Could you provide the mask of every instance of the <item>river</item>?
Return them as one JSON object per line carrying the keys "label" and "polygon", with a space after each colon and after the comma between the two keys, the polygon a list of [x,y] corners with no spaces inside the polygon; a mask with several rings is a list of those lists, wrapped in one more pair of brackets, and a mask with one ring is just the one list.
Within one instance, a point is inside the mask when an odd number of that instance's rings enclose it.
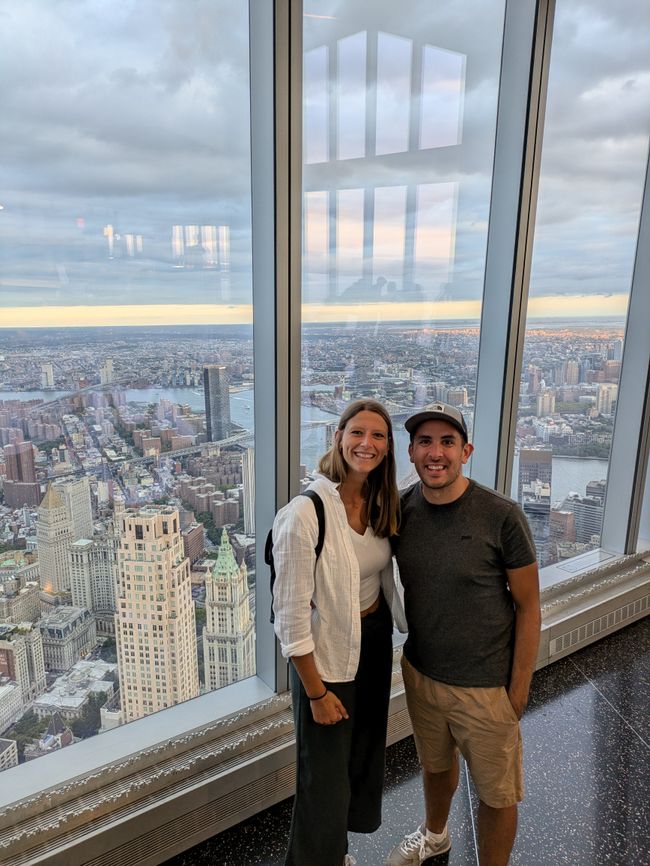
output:
{"label": "river", "polygon": [[[572,490],[584,496],[587,482],[606,478],[608,463],[606,459],[588,458],[554,457],[552,472],[552,502],[562,501]],[[150,388],[146,389],[128,389],[124,391],[127,401],[156,404],[162,399],[181,404],[186,404],[196,410],[204,410],[204,398],[202,390],[195,388]],[[304,426],[301,433],[301,461],[310,470],[314,469],[325,446],[325,430],[324,426]],[[253,429],[253,389],[231,393],[231,417],[234,422],[247,429]],[[400,422],[395,430],[398,479],[404,479],[411,474],[412,466],[408,458],[408,435]],[[3,391],[0,395],[0,400],[17,400],[25,401],[34,399],[51,400],[64,395],[68,392],[50,391],[9,392]],[[303,424],[310,422],[331,422],[337,420],[336,416],[309,405],[303,405],[300,411]],[[517,457],[515,457],[513,476],[516,482],[518,468]]]}

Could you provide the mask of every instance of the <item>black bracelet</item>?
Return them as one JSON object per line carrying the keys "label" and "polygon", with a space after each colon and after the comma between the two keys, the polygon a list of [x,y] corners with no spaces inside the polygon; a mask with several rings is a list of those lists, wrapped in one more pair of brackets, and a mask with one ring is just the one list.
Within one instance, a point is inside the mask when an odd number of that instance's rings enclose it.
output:
{"label": "black bracelet", "polygon": [[322,699],[327,695],[329,690],[326,688],[324,692],[320,696],[312,698],[308,696],[308,698],[310,702],[314,701],[318,701]]}

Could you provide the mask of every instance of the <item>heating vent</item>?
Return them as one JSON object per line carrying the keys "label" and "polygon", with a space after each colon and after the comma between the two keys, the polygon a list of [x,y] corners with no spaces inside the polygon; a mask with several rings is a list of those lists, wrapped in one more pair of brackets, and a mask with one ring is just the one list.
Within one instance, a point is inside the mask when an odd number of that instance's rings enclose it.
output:
{"label": "heating vent", "polygon": [[291,795],[294,783],[295,770],[293,764],[258,780],[255,784],[246,786],[201,806],[128,843],[122,845],[103,855],[84,862],[84,866],[106,866],[113,863],[122,866],[136,866],[153,858],[160,862],[187,848],[208,838],[234,823],[233,817],[242,820]]}
{"label": "heating vent", "polygon": [[650,596],[646,596],[624,605],[551,640],[550,645],[550,659],[559,654],[564,654],[567,650],[578,648],[582,645],[587,645],[610,631],[620,627],[627,622],[637,619],[648,610]]}

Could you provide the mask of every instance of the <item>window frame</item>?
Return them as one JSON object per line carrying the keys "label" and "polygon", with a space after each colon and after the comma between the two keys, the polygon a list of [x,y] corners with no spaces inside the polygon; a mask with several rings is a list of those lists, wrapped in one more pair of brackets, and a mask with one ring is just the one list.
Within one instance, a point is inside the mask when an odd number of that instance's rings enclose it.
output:
{"label": "window frame", "polygon": [[[293,780],[293,741],[287,689],[287,668],[268,620],[270,592],[258,554],[256,676],[144,718],[102,735],[100,752],[94,739],[76,745],[73,759],[63,750],[34,762],[4,771],[0,839],[13,832],[14,845],[3,850],[24,863],[104,862],[101,858],[124,851],[124,863],[154,864],[255,812],[264,796],[267,805],[288,794]],[[300,440],[302,0],[250,0],[251,128],[256,464],[256,549],[261,555],[265,534],[277,509],[298,491]],[[518,382],[521,363],[545,88],[548,71],[554,0],[507,0],[480,346],[475,427],[480,446],[470,468],[476,479],[507,492],[512,463]],[[650,350],[642,325],[650,316],[650,217],[646,179],[621,375],[620,409],[615,424],[610,477],[616,475],[606,503],[603,536],[610,548],[624,554],[634,549],[648,459],[650,431]],[[395,673],[389,735],[391,742],[410,732],[399,673]],[[215,803],[245,793],[239,805],[215,816]],[[123,816],[118,815],[118,794],[136,794]],[[148,843],[157,831],[166,836],[157,849]],[[161,771],[164,761],[176,761],[178,772]],[[83,791],[88,791],[88,805],[79,809]],[[153,802],[140,800],[143,784]],[[100,794],[110,779],[110,799]],[[186,788],[174,787],[185,772]],[[271,779],[268,793],[260,792],[266,778]],[[39,844],[48,850],[31,858]],[[35,824],[39,825],[38,843],[32,836]]]}

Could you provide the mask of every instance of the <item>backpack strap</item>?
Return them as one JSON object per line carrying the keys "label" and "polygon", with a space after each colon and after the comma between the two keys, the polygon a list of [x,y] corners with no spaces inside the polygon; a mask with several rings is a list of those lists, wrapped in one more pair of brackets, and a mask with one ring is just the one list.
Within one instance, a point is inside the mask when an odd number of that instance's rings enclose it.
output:
{"label": "backpack strap", "polygon": [[312,500],[316,513],[318,524],[318,536],[317,543],[314,549],[316,558],[318,559],[323,549],[325,532],[325,518],[324,505],[322,500],[318,493],[311,489],[308,489],[299,494],[307,497]]}

